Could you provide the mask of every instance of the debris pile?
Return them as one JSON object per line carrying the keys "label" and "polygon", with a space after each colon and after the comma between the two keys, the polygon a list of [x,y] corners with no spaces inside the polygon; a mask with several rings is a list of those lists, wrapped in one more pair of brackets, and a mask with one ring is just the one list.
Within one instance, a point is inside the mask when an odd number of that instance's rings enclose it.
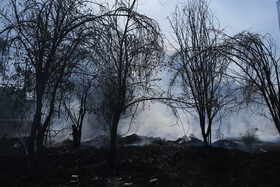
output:
{"label": "debris pile", "polygon": [[[77,151],[68,147],[47,148],[45,152],[42,175],[36,177],[28,176],[27,155],[23,153],[14,153],[1,151],[0,158],[1,163],[0,172],[0,186],[106,186],[110,187],[127,186],[210,186],[218,186],[222,184],[226,186],[262,186],[269,184],[272,186],[280,186],[280,151],[271,151],[256,153],[245,152],[237,149],[226,149],[218,147],[209,148],[196,146],[174,145],[159,145],[153,144],[146,146],[123,146],[118,148],[117,155],[117,162],[114,169],[108,167],[107,162],[109,148],[103,148],[85,147]],[[269,175],[266,174],[269,170]]]}
{"label": "debris pile", "polygon": [[110,143],[110,137],[106,135],[102,134],[95,136],[94,138],[88,139],[82,142],[82,145],[85,146],[90,146],[98,148],[105,147],[109,147]]}
{"label": "debris pile", "polygon": [[215,142],[211,145],[217,147],[221,147],[231,149],[242,149],[242,146],[238,144],[231,140],[219,140]]}

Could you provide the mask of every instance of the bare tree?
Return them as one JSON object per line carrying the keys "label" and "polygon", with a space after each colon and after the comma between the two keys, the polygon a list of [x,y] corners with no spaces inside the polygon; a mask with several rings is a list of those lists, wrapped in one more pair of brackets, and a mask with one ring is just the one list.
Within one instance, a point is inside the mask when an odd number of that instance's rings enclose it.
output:
{"label": "bare tree", "polygon": [[[223,43],[224,38],[221,30],[217,27],[218,23],[205,0],[190,0],[185,4],[179,4],[170,19],[170,23],[173,31],[173,37],[176,42],[173,46],[175,51],[169,64],[171,69],[174,73],[171,79],[170,86],[170,93],[174,98],[174,94],[182,101],[178,103],[178,107],[188,111],[194,109],[198,117],[202,135],[205,146],[211,145],[211,139],[212,127],[214,123],[229,112],[234,106],[236,99],[234,96],[235,91],[232,88],[233,85],[226,73],[229,64],[229,60],[219,53],[217,49],[219,45]],[[177,84],[180,88],[177,94],[172,93],[173,88],[176,88]]]}
{"label": "bare tree", "polygon": [[277,47],[270,35],[263,36],[259,34],[248,32],[242,32],[233,37],[231,37],[225,45],[229,47],[224,49],[230,49],[229,51],[225,51],[227,55],[236,65],[231,73],[234,77],[240,87],[243,91],[245,103],[250,104],[249,106],[254,106],[252,110],[259,110],[260,114],[273,121],[279,133],[280,133],[280,87],[279,58],[277,55]]}
{"label": "bare tree", "polygon": [[156,69],[161,63],[163,52],[163,42],[158,24],[153,20],[135,11],[136,0],[130,1],[116,1],[114,8],[117,12],[116,16],[110,16],[103,20],[103,26],[100,32],[102,35],[99,43],[95,46],[99,52],[98,58],[100,58],[98,68],[100,75],[97,82],[101,91],[102,97],[101,111],[103,111],[105,117],[109,123],[111,136],[110,149],[110,155],[109,162],[111,166],[115,164],[117,132],[120,119],[129,116],[134,115],[138,108],[139,103],[147,100],[148,95],[152,94],[152,90]]}
{"label": "bare tree", "polygon": [[253,144],[257,142],[258,140],[258,136],[257,134],[258,128],[256,128],[252,127],[252,128],[247,129],[245,133],[243,134],[241,134],[242,139],[245,145],[246,150],[251,151],[253,150]]}
{"label": "bare tree", "polygon": [[0,38],[0,73],[3,74],[4,74],[4,69],[3,64],[5,60],[6,56],[7,58],[6,52],[7,54],[7,46],[8,48],[7,44],[8,46],[6,39],[5,41],[3,36],[3,39],[1,36]]}
{"label": "bare tree", "polygon": [[55,111],[56,101],[59,91],[63,86],[68,75],[80,60],[73,57],[75,51],[78,47],[87,37],[90,33],[89,28],[86,23],[98,20],[103,15],[97,16],[91,13],[86,4],[91,1],[77,0],[32,0],[24,1],[10,0],[4,8],[0,11],[1,20],[5,27],[0,33],[6,37],[9,44],[9,57],[8,63],[11,77],[16,81],[21,82],[22,87],[27,88],[28,94],[36,99],[36,104],[28,146],[29,164],[31,171],[35,171],[39,167],[43,149],[43,143],[46,131],[50,124],[53,115]]}
{"label": "bare tree", "polygon": [[86,114],[95,113],[96,108],[95,103],[96,96],[94,92],[96,91],[96,84],[94,84],[95,77],[87,74],[83,72],[76,72],[75,76],[73,76],[72,81],[72,88],[67,90],[63,95],[64,95],[62,100],[64,108],[66,112],[67,119],[70,119],[70,121],[72,125],[72,130],[73,142],[75,149],[79,149],[81,143],[81,139],[84,120]]}

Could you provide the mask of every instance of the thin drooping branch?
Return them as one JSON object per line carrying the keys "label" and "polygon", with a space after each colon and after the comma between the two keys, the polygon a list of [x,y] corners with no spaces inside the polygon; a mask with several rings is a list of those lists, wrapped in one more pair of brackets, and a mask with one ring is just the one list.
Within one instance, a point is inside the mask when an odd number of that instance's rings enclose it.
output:
{"label": "thin drooping branch", "polygon": [[[217,27],[218,23],[212,14],[209,8],[209,4],[203,0],[195,1],[190,0],[187,4],[179,4],[170,19],[170,24],[173,31],[173,37],[177,43],[173,45],[175,53],[171,57],[170,63],[168,65],[170,69],[174,72],[173,76],[170,81],[169,94],[172,95],[173,88],[179,86],[182,92],[176,94],[178,98],[183,98],[182,101],[188,101],[177,104],[184,110],[189,110],[190,106],[194,109],[198,116],[201,130],[205,145],[211,144],[211,136],[213,123],[222,118],[222,116],[216,116],[220,114],[226,115],[230,113],[236,104],[236,99],[235,95],[236,91],[229,77],[226,72],[229,65],[230,61],[219,52],[219,46],[221,46],[224,40],[223,32]],[[186,103],[193,103],[192,105],[184,105]]]}
{"label": "thin drooping branch", "polygon": [[[235,65],[240,69],[236,70],[233,70],[233,75],[238,82],[243,92],[247,104],[252,105],[263,108],[260,113],[265,116],[270,116],[270,118],[274,123],[280,134],[280,106],[279,87],[280,89],[279,80],[279,58],[276,57],[277,46],[269,35],[262,36],[258,34],[247,32],[242,32],[233,37],[229,37],[229,38],[225,43],[224,52],[225,56],[235,63]],[[268,110],[263,110],[266,108]],[[266,114],[267,111],[269,115]]]}

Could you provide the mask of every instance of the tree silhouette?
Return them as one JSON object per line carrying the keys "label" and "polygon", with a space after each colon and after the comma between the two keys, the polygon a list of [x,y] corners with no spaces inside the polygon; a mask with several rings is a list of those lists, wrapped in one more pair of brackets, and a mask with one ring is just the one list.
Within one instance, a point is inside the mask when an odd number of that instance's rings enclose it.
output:
{"label": "tree silhouette", "polygon": [[[205,146],[211,145],[211,136],[213,124],[231,111],[231,109],[235,107],[236,99],[234,95],[235,91],[232,86],[232,83],[226,73],[230,61],[219,53],[218,47],[223,43],[224,39],[222,32],[215,24],[215,18],[212,14],[206,1],[202,0],[191,0],[184,4],[179,4],[170,19],[170,24],[172,28],[174,38],[176,42],[173,46],[175,52],[172,56],[169,66],[174,73],[171,79],[170,86],[170,95],[177,95],[179,102],[177,102],[180,108],[189,112],[190,112],[193,108],[198,117],[202,135]],[[172,93],[172,89],[176,88],[176,84],[180,86],[179,93]]]}
{"label": "tree silhouette", "polygon": [[96,51],[100,54],[98,56],[99,60],[98,69],[100,74],[97,82],[100,89],[103,100],[100,111],[103,111],[104,117],[109,124],[111,136],[110,149],[110,166],[115,164],[117,132],[120,119],[129,116],[134,115],[138,108],[138,104],[148,99],[148,95],[152,94],[153,83],[157,67],[161,64],[163,55],[163,42],[159,27],[155,21],[135,11],[136,0],[130,3],[127,1],[117,1],[113,8],[117,10],[115,16],[108,16],[103,21],[103,25],[100,29],[101,36],[98,44],[95,44]]}
{"label": "tree silhouette", "polygon": [[79,62],[80,55],[75,55],[75,51],[80,45],[91,33],[91,27],[87,27],[87,23],[99,20],[104,15],[93,15],[91,9],[86,9],[83,7],[89,7],[91,2],[84,0],[34,0],[22,1],[10,0],[8,4],[2,10],[0,14],[1,20],[5,27],[0,33],[7,38],[9,45],[9,58],[6,65],[12,65],[7,69],[11,70],[10,74],[12,78],[28,91],[31,96],[36,100],[35,111],[28,143],[29,166],[33,174],[40,166],[40,161],[42,157],[43,149],[43,143],[46,131],[49,126],[55,110],[57,98],[60,89],[64,87],[63,84],[67,83],[66,79]]}

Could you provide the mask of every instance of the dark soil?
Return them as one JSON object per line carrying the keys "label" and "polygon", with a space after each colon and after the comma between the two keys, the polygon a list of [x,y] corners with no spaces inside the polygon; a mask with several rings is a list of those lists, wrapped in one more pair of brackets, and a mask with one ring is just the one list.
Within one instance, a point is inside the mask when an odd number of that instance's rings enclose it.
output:
{"label": "dark soil", "polygon": [[264,153],[250,153],[235,149],[213,148],[182,146],[156,145],[140,147],[133,146],[119,147],[116,167],[114,169],[107,167],[106,160],[108,153],[108,149],[95,149],[91,147],[85,147],[78,151],[75,151],[68,147],[50,148],[46,149],[45,154],[42,172],[34,176],[29,175],[28,171],[26,154],[13,151],[6,151],[0,150],[0,186],[102,186],[165,186],[169,187],[178,186],[182,187],[197,186],[280,186],[280,151],[275,150]]}

